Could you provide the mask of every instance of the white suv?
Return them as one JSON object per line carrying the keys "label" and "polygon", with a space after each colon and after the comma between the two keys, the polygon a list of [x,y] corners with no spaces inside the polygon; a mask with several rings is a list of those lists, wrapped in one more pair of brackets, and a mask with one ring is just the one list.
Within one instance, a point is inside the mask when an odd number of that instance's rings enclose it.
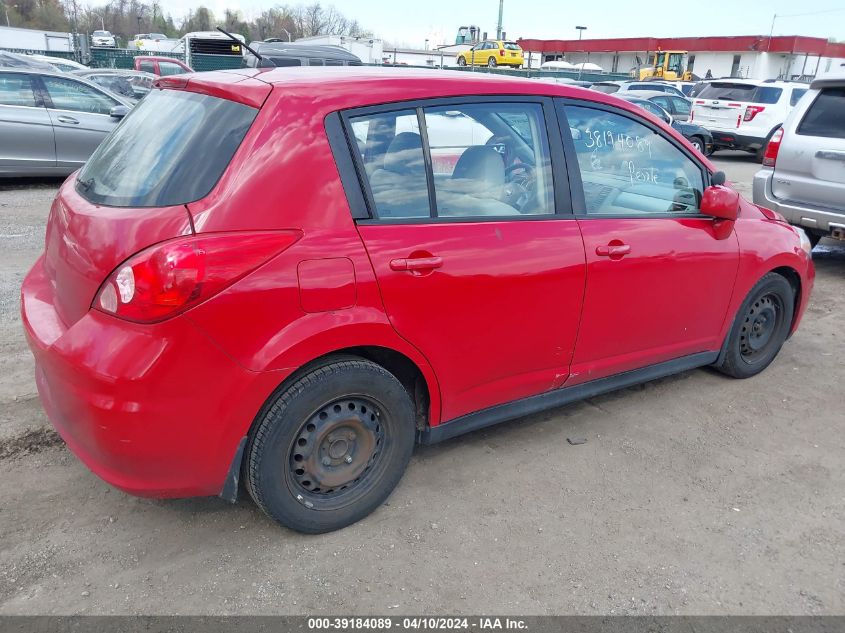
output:
{"label": "white suv", "polygon": [[94,30],[91,36],[91,47],[103,47],[116,48],[116,40],[111,32],[104,30]]}
{"label": "white suv", "polygon": [[712,132],[715,149],[740,149],[752,152],[761,161],[767,143],[777,128],[781,126],[793,108],[808,89],[807,84],[786,81],[728,79],[709,82],[694,99],[690,120]]}

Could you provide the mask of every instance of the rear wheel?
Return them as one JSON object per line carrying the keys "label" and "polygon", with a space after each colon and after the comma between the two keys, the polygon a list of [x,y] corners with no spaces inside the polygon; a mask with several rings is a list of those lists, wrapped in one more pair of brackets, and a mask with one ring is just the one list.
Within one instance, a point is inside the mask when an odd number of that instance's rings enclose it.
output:
{"label": "rear wheel", "polygon": [[496,58],[491,56],[488,60],[487,66],[493,68],[497,66],[497,63]]}
{"label": "rear wheel", "polygon": [[751,290],[740,308],[725,345],[722,355],[722,360],[715,366],[719,371],[737,378],[747,378],[758,374],[769,365],[779,352],[790,331],[794,310],[794,290],[788,281],[781,275],[774,273],[768,273]]}
{"label": "rear wheel", "polygon": [[366,360],[351,359],[332,362],[308,372],[277,396],[259,422],[249,445],[246,457],[246,484],[257,505],[269,516],[284,526],[305,533],[322,533],[342,528],[365,517],[383,503],[400,480],[410,458],[414,441],[414,409],[408,393],[400,382],[382,367]]}
{"label": "rear wheel", "polygon": [[458,65],[460,66],[464,66],[464,68],[467,64],[466,58],[461,56],[461,57],[458,58]]}

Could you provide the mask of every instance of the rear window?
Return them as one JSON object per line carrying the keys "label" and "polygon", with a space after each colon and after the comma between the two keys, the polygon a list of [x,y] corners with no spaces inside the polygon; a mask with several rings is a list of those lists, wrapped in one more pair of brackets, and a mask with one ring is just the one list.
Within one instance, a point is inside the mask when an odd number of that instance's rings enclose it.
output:
{"label": "rear window", "polygon": [[845,138],[845,88],[824,88],[816,98],[808,110],[797,129],[797,134],[802,135],[822,137]]}
{"label": "rear window", "polygon": [[255,108],[218,98],[184,91],[163,90],[150,93],[101,144],[80,172],[77,182],[77,191],[91,203],[117,207],[158,207],[185,204],[202,198],[208,194],[217,182],[252,124],[257,113]]}
{"label": "rear window", "polygon": [[517,44],[513,42],[504,42],[503,47],[507,50],[511,50],[516,51],[521,50],[520,46]]}
{"label": "rear window", "polygon": [[616,84],[604,84],[598,83],[591,86],[592,89],[603,93],[610,94],[619,91],[620,86]]}
{"label": "rear window", "polygon": [[793,89],[790,99],[790,106],[795,106],[801,98],[807,91],[807,89]]}
{"label": "rear window", "polygon": [[770,86],[758,86],[751,84],[746,84],[727,82],[714,82],[707,85],[697,96],[702,99],[735,101],[768,104],[774,104],[778,102],[783,91],[782,89]]}

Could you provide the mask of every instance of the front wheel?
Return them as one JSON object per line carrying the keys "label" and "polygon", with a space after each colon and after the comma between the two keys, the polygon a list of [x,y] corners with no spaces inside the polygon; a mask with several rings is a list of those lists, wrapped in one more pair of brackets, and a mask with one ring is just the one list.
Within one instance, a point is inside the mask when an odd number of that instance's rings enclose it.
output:
{"label": "front wheel", "polygon": [[697,151],[703,155],[705,150],[705,145],[699,136],[694,136],[689,139],[691,144]]}
{"label": "front wheel", "polygon": [[728,375],[738,378],[748,378],[761,372],[773,361],[787,338],[791,328],[794,311],[795,293],[790,283],[782,276],[776,273],[768,273],[751,290],[739,310],[722,352],[722,360],[715,365],[716,369]]}
{"label": "front wheel", "polygon": [[277,396],[268,406],[252,436],[246,455],[246,477],[248,490],[258,506],[275,521],[294,530],[307,533],[322,533],[339,529],[364,518],[381,505],[399,482],[411,457],[414,440],[414,409],[408,392],[394,376],[380,366],[362,359],[337,359],[304,375]]}

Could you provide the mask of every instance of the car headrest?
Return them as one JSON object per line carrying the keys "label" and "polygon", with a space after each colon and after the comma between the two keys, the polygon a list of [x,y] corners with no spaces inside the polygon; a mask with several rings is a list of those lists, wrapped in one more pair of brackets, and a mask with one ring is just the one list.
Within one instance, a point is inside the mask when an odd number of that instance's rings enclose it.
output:
{"label": "car headrest", "polygon": [[452,178],[476,181],[480,185],[493,188],[502,186],[505,181],[504,161],[500,153],[490,146],[471,146],[465,150],[458,160],[453,171]]}
{"label": "car headrest", "polygon": [[424,173],[424,163],[422,149],[421,138],[419,134],[411,132],[401,132],[392,140],[384,157],[384,169],[395,173],[404,174]]}

